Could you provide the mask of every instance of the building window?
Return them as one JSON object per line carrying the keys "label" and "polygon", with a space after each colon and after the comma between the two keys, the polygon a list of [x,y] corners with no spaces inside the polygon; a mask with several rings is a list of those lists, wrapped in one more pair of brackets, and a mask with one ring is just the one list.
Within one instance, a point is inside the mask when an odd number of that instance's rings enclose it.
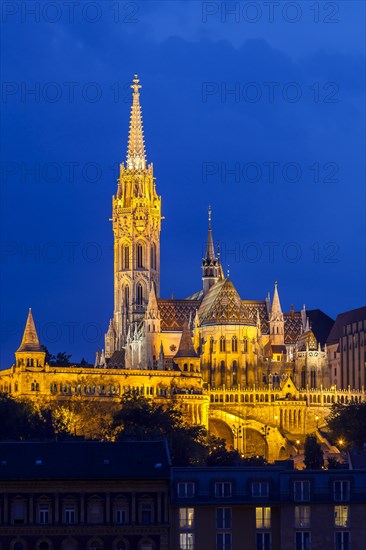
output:
{"label": "building window", "polygon": [[295,527],[298,528],[309,528],[310,526],[310,507],[308,506],[296,506],[295,509]]}
{"label": "building window", "polygon": [[89,543],[88,550],[101,550],[102,547],[100,541],[98,540],[93,540]]}
{"label": "building window", "polygon": [[115,523],[120,524],[127,524],[128,522],[128,516],[127,509],[125,508],[116,508],[115,511]]}
{"label": "building window", "polygon": [[42,524],[48,524],[49,522],[49,507],[47,506],[40,506],[39,511],[39,523]]}
{"label": "building window", "polygon": [[217,533],[216,536],[216,550],[231,550],[232,546],[232,538],[231,533]]}
{"label": "building window", "polygon": [[294,484],[294,500],[297,501],[309,501],[310,499],[310,481],[295,481]]}
{"label": "building window", "polygon": [[179,536],[179,550],[194,550],[194,534],[192,533],[188,533],[184,532],[186,533],[180,533]]}
{"label": "building window", "polygon": [[179,511],[179,523],[180,529],[192,529],[194,526],[194,508],[180,508]]}
{"label": "building window", "polygon": [[350,533],[345,531],[340,531],[335,533],[335,550],[349,550],[351,549],[350,542]]}
{"label": "building window", "polygon": [[256,507],[256,528],[259,529],[270,529],[271,527],[271,508],[269,507]]}
{"label": "building window", "polygon": [[137,268],[143,268],[143,248],[141,244],[138,244],[137,247]]}
{"label": "building window", "polygon": [[248,342],[247,338],[245,338],[243,343],[244,345],[243,344],[243,349],[244,353],[247,353],[248,351]]}
{"label": "building window", "polygon": [[226,341],[224,336],[223,335],[220,339],[220,352],[226,352]]}
{"label": "building window", "polygon": [[140,507],[140,513],[141,523],[144,524],[151,524],[153,519],[153,513],[152,504],[150,503],[142,503]]}
{"label": "building window", "polygon": [[24,501],[17,500],[13,502],[12,507],[12,523],[15,525],[26,524],[27,514],[26,502]]}
{"label": "building window", "polygon": [[334,500],[337,501],[348,501],[350,497],[350,485],[349,481],[334,481],[333,484],[333,490]]}
{"label": "building window", "polygon": [[311,546],[311,541],[310,532],[304,531],[300,531],[302,532],[296,532],[295,535],[295,550],[310,550]]}
{"label": "building window", "polygon": [[89,523],[96,524],[102,523],[103,521],[103,510],[102,503],[98,501],[93,501],[88,503],[88,519]]}
{"label": "building window", "polygon": [[66,524],[74,524],[75,522],[75,508],[73,507],[66,507],[64,511],[64,519]]}
{"label": "building window", "polygon": [[130,295],[130,291],[129,286],[127,286],[125,287],[124,298],[124,304],[127,311],[129,309]]}
{"label": "building window", "polygon": [[178,497],[182,498],[193,497],[195,493],[195,484],[192,482],[181,482],[177,484],[177,487]]}
{"label": "building window", "polygon": [[231,529],[232,521],[232,512],[231,508],[224,507],[226,508],[217,508],[216,511],[216,528],[222,530],[227,529]]}
{"label": "building window", "polygon": [[269,483],[267,482],[253,482],[252,485],[252,496],[255,497],[268,497],[269,493]]}
{"label": "building window", "polygon": [[271,534],[269,533],[257,533],[256,536],[256,550],[270,550],[271,548]]}
{"label": "building window", "polygon": [[136,299],[137,305],[140,305],[140,307],[143,303],[143,296],[142,285],[139,283],[138,282],[136,289]]}
{"label": "building window", "polygon": [[231,482],[216,482],[215,485],[215,497],[221,497],[219,498],[226,497],[231,497],[232,493],[232,486]]}
{"label": "building window", "polygon": [[12,546],[12,550],[25,550],[24,543],[20,541],[16,541],[18,542],[14,542]]}
{"label": "building window", "polygon": [[232,353],[237,352],[238,348],[238,344],[236,336],[235,335],[232,339],[231,345],[232,349]]}
{"label": "building window", "polygon": [[129,246],[124,246],[123,249],[122,257],[123,259],[123,268],[124,270],[128,270],[130,267],[130,251]]}
{"label": "building window", "polygon": [[154,242],[151,246],[151,268],[154,270],[158,269],[157,268],[157,261],[156,246]]}
{"label": "building window", "polygon": [[123,540],[119,540],[115,545],[115,550],[128,550],[128,543],[125,541]]}
{"label": "building window", "polygon": [[349,527],[349,507],[347,506],[335,506],[334,508],[334,512],[335,526],[338,527]]}
{"label": "building window", "polygon": [[50,545],[47,541],[43,541],[41,542],[40,542],[38,546],[38,550],[50,550]]}

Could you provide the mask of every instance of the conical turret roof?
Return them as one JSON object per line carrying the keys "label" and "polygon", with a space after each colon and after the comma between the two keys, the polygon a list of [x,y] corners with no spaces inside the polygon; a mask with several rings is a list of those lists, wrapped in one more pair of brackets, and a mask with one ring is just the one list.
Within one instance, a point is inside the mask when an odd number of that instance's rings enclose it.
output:
{"label": "conical turret roof", "polygon": [[17,352],[34,351],[43,351],[41,345],[39,341],[32,314],[31,307],[29,310],[25,328],[23,336],[20,347],[18,348]]}

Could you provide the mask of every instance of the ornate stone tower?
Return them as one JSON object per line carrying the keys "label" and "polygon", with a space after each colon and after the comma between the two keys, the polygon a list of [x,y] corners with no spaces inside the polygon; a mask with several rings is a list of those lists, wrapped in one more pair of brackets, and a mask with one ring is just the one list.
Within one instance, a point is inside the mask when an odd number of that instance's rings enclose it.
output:
{"label": "ornate stone tower", "polygon": [[147,165],[145,150],[141,109],[139,100],[141,87],[136,74],[132,86],[133,93],[126,163],[121,163],[116,196],[112,196],[112,218],[114,238],[114,314],[105,338],[105,354],[108,359],[116,350],[120,350],[125,343],[129,328],[133,331],[133,325],[140,322],[144,317],[148,302],[151,285],[154,285],[157,298],[160,292],[160,242],[161,216],[161,198],[157,195],[153,173],[153,164]]}
{"label": "ornate stone tower", "polygon": [[24,370],[30,367],[44,367],[45,363],[46,352],[43,349],[39,341],[33,318],[31,308],[29,311],[23,336],[20,346],[15,353],[16,359],[16,366]]}

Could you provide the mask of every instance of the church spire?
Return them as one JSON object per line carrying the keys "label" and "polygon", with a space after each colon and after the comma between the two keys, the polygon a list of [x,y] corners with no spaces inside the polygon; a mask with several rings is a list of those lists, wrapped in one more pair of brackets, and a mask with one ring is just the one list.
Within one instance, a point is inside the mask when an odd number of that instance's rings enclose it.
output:
{"label": "church spire", "polygon": [[18,348],[17,352],[30,351],[42,351],[42,349],[39,341],[32,314],[31,307],[29,310],[25,328],[23,336],[20,347]]}
{"label": "church spire", "polygon": [[212,230],[212,212],[211,205],[209,205],[208,210],[208,234],[206,250],[206,260],[215,260],[215,254],[213,241]]}
{"label": "church spire", "polygon": [[274,294],[272,303],[271,312],[272,316],[277,315],[275,316],[279,315],[282,316],[282,312],[278,291],[278,283],[279,282],[275,281],[274,286]]}
{"label": "church spire", "polygon": [[128,141],[127,160],[126,158],[127,169],[132,170],[144,170],[146,167],[146,158],[144,140],[141,108],[139,100],[140,95],[139,90],[141,87],[137,74],[135,74],[131,87],[133,91],[133,100],[131,110],[129,136]]}
{"label": "church spire", "polygon": [[210,205],[208,211],[208,234],[206,248],[206,253],[205,257],[202,262],[202,269],[203,289],[205,295],[213,284],[217,282],[220,276],[220,263],[217,257],[216,257],[213,243],[212,226],[212,210]]}

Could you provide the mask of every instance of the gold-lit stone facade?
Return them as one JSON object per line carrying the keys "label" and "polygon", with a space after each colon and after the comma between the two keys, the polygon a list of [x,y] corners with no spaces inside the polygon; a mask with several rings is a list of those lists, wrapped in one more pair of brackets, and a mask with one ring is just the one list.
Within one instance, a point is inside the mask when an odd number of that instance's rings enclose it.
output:
{"label": "gold-lit stone facade", "polygon": [[121,164],[117,190],[112,199],[112,218],[114,241],[114,311],[105,338],[105,350],[97,353],[94,369],[72,364],[67,367],[51,366],[45,363],[45,354],[38,339],[31,312],[29,314],[22,343],[16,354],[16,364],[0,373],[0,391],[39,400],[44,399],[66,400],[73,396],[114,401],[130,390],[160,402],[175,401],[180,404],[192,422],[206,426],[244,454],[261,453],[272,459],[294,452],[292,445],[323,425],[332,403],[366,399],[364,390],[340,389],[331,384],[326,348],[316,335],[319,325],[326,316],[317,310],[314,326],[310,326],[311,312],[295,311],[292,306],[289,312],[282,311],[277,281],[272,300],[246,300],[240,296],[230,278],[225,276],[214,246],[211,207],[209,212],[206,254],[202,261],[202,289],[184,299],[164,299],[160,297],[160,257],[161,199],[157,193],[152,164],[147,164],[143,134],[139,79],[135,76],[132,87],[132,103],[128,147],[126,162]]}

